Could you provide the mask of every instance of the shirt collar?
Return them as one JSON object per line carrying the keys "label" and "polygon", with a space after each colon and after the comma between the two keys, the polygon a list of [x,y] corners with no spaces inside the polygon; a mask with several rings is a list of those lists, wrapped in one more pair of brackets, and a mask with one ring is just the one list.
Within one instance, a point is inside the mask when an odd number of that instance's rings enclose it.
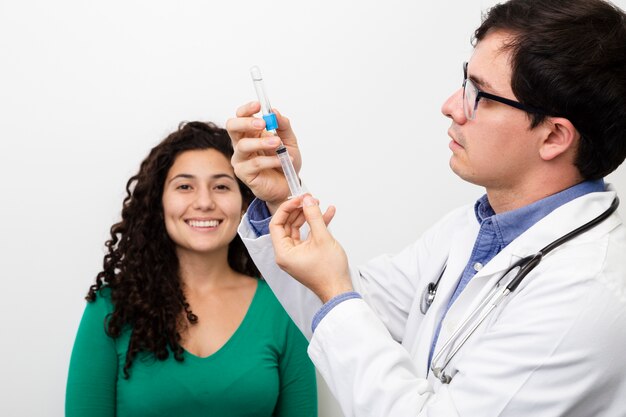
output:
{"label": "shirt collar", "polygon": [[585,181],[550,196],[518,209],[498,214],[495,214],[489,202],[486,194],[481,197],[476,203],[474,208],[476,217],[480,225],[487,220],[491,220],[502,246],[506,246],[540,220],[557,208],[577,198],[589,193],[605,191],[605,184],[603,179],[592,181]]}

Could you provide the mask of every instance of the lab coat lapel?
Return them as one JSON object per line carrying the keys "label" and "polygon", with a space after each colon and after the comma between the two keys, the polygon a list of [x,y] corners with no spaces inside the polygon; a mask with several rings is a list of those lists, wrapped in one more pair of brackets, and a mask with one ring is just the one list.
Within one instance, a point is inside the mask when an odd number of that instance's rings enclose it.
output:
{"label": "lab coat lapel", "polygon": [[[428,359],[435,330],[447,306],[448,301],[455,289],[459,278],[471,253],[473,243],[476,238],[479,228],[472,209],[468,213],[468,220],[463,227],[450,237],[449,245],[449,254],[446,269],[439,284],[433,303],[424,318],[417,334],[410,339],[414,342],[410,351],[417,365],[420,376],[426,377],[428,370]],[[419,303],[414,307],[419,315]],[[433,281],[438,277],[433,277]],[[420,297],[424,294],[419,293]]]}
{"label": "lab coat lapel", "polygon": [[[452,305],[444,317],[433,356],[433,360],[436,355],[448,341],[453,333],[461,324],[480,304],[489,294],[504,273],[519,257],[515,256],[509,245],[495,257],[473,277]],[[465,348],[471,345],[476,338],[472,337],[468,341],[462,350],[451,361],[448,374],[455,367],[454,363],[462,355]],[[431,373],[429,376],[430,383],[439,383]],[[452,294],[451,292],[446,294],[445,302],[447,303]],[[470,253],[465,259],[465,264],[461,267],[464,268],[469,259]],[[456,288],[456,279],[452,291]]]}

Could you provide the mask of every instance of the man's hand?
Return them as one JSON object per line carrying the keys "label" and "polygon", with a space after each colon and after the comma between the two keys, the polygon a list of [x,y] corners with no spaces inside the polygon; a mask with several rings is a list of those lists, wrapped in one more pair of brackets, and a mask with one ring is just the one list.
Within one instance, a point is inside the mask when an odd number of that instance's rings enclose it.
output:
{"label": "man's hand", "polygon": [[[325,303],[335,296],[353,289],[346,255],[342,247],[333,237],[327,228],[335,213],[335,209],[332,205],[323,215],[315,198],[307,194],[287,201],[281,205],[275,213],[269,227],[275,253],[277,265],[312,291]],[[311,229],[309,235],[303,242],[300,237],[300,228],[306,221]]]}
{"label": "man's hand", "polygon": [[266,202],[271,214],[273,214],[281,203],[289,198],[290,192],[278,158],[275,152],[281,140],[287,148],[296,172],[300,172],[301,164],[301,158],[295,135],[291,128],[289,120],[274,109],[272,109],[278,120],[277,136],[272,136],[264,130],[265,126],[265,120],[252,116],[260,111],[260,102],[251,102],[240,107],[236,113],[236,118],[229,119],[225,125],[233,143],[234,154],[231,160],[236,176],[252,190],[256,197]]}

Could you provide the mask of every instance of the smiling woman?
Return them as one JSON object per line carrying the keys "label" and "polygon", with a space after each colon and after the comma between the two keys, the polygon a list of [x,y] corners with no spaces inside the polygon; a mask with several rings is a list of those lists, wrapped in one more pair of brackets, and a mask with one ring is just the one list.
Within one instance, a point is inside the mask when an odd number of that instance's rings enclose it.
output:
{"label": "smiling woman", "polygon": [[66,416],[197,416],[313,416],[317,414],[315,372],[306,354],[306,342],[259,275],[236,231],[242,214],[252,199],[251,191],[236,179],[230,161],[233,151],[227,132],[210,123],[192,122],[184,124],[155,147],[141,165],[139,173],[128,180],[121,221],[112,226],[103,268],[87,296],[88,301],[73,349],[67,385]]}
{"label": "smiling woman", "polygon": [[170,169],[164,185],[162,202],[166,229],[171,239],[175,242],[179,259],[183,256],[194,257],[199,254],[206,255],[201,258],[206,261],[208,256],[222,258],[222,252],[227,251],[229,244],[237,234],[236,230],[242,215],[242,196],[230,162],[225,155],[214,149],[189,150],[180,154]]}

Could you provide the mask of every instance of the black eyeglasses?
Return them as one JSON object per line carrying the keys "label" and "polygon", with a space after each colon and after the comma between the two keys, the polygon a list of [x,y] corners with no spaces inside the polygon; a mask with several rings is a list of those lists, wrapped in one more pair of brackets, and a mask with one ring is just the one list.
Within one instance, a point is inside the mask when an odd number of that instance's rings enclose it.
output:
{"label": "black eyeglasses", "polygon": [[487,99],[492,100],[519,109],[528,113],[545,115],[546,113],[539,109],[530,106],[524,105],[516,101],[481,91],[467,76],[467,71],[468,63],[464,61],[463,66],[464,77],[463,84],[463,107],[465,115],[468,120],[475,120],[479,100],[483,97]]}

